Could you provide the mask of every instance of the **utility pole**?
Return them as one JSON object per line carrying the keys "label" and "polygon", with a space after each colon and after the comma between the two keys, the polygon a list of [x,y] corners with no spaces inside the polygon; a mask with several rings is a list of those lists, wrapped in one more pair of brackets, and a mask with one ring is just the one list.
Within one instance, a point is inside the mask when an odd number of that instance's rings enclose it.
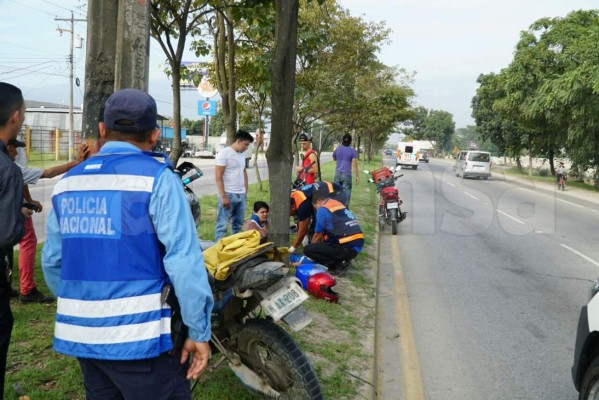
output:
{"label": "utility pole", "polygon": [[74,72],[73,74],[74,66],[73,54],[74,50],[74,23],[77,21],[81,21],[85,22],[87,19],[74,19],[72,10],[70,19],[60,18],[55,18],[56,21],[70,21],[71,25],[71,29],[69,30],[58,27],[57,29],[61,34],[61,36],[63,32],[69,32],[71,35],[70,49],[69,60],[69,130],[68,153],[68,162],[72,161],[73,157],[73,141],[74,131],[73,127],[74,123],[73,106],[73,82]]}

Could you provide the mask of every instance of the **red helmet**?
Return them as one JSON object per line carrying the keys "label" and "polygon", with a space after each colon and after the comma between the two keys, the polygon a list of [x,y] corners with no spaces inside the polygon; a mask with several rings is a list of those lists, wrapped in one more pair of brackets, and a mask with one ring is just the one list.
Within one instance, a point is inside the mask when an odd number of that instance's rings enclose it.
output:
{"label": "red helmet", "polygon": [[318,272],[308,278],[307,283],[307,291],[315,297],[324,299],[334,303],[337,303],[339,299],[338,293],[331,288],[336,285],[335,279],[332,275],[327,272]]}

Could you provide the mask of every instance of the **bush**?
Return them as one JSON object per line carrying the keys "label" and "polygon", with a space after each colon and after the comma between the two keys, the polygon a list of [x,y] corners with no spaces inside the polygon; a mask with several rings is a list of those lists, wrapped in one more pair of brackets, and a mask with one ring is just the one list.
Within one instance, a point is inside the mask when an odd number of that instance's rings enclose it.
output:
{"label": "bush", "polygon": [[537,171],[538,175],[544,177],[549,176],[549,170],[545,168],[538,168]]}

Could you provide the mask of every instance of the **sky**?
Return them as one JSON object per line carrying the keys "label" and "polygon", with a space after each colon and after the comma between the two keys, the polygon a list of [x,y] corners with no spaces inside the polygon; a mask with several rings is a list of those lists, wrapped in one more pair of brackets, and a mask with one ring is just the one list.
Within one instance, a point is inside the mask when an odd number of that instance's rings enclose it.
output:
{"label": "sky", "polygon": [[[416,74],[413,87],[416,94],[414,104],[431,109],[448,111],[453,114],[457,128],[473,125],[470,104],[477,88],[476,79],[480,73],[498,72],[509,65],[521,31],[525,30],[536,20],[543,17],[563,17],[573,10],[599,8],[599,0],[343,0],[337,2],[355,16],[361,16],[365,21],[382,22],[391,30],[390,43],[382,48],[378,58],[387,65],[401,67]],[[86,0],[0,0],[0,80],[20,86],[27,100],[54,102],[69,105],[68,57],[70,44],[70,33],[59,34],[57,27],[69,30],[71,23],[54,18],[70,18],[70,10],[74,10],[74,17],[84,19],[86,15]],[[149,92],[156,99],[160,114],[172,115],[172,98],[169,79],[162,71],[165,58],[159,45],[152,40],[150,46],[150,65]],[[86,26],[85,22],[76,22],[75,33],[83,37],[83,48],[74,50],[75,76],[81,80],[81,86],[74,88],[74,105],[81,106],[83,89]],[[182,92],[182,115],[192,119],[197,118],[197,102],[200,98],[196,91]]]}

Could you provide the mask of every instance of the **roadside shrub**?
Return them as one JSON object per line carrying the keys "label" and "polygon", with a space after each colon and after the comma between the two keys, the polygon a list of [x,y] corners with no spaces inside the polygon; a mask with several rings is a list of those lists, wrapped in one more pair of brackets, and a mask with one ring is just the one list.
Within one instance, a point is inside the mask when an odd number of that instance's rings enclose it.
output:
{"label": "roadside shrub", "polygon": [[537,170],[537,174],[540,176],[544,177],[549,176],[549,170],[545,168],[538,168]]}

